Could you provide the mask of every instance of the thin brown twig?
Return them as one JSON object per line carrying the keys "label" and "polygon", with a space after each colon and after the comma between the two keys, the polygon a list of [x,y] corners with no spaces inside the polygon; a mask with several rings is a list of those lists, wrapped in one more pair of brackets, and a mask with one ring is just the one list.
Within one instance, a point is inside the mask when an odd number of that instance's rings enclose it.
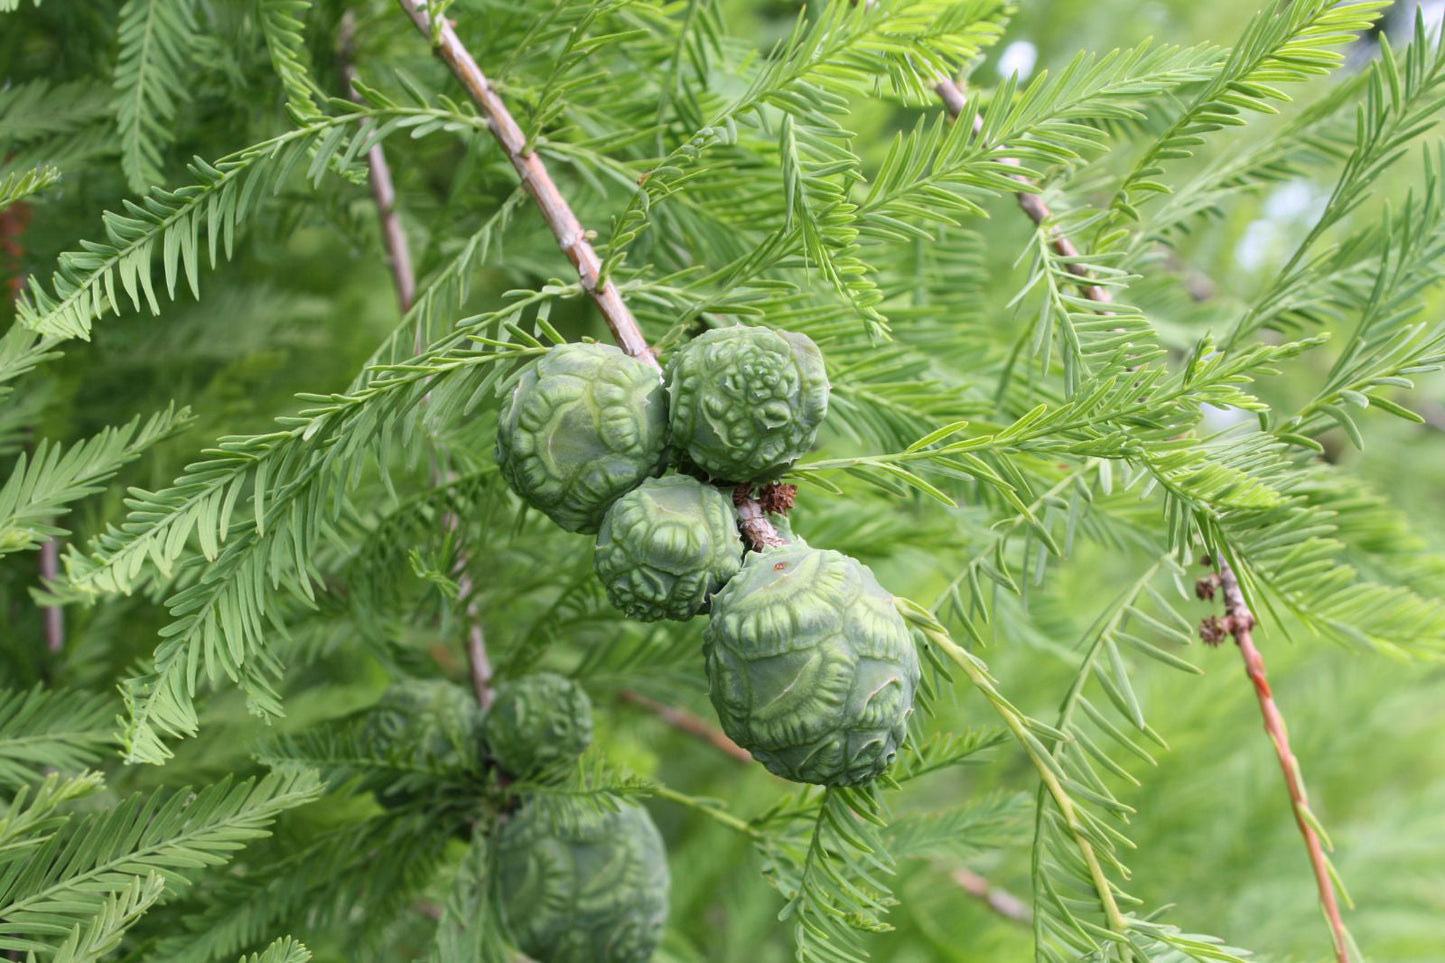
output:
{"label": "thin brown twig", "polygon": [[[63,608],[59,605],[43,606],[44,629],[47,647],[50,653],[56,655],[61,654],[65,644],[65,621]],[[58,539],[52,538],[41,545],[39,553],[39,572],[43,582],[47,585],[59,577],[59,555],[60,543]]]}
{"label": "thin brown twig", "polygon": [[950,875],[953,881],[968,894],[1002,917],[1027,926],[1033,923],[1033,910],[1029,905],[1008,891],[994,884],[986,878],[969,869],[960,867],[953,870]]}
{"label": "thin brown twig", "polygon": [[688,711],[665,704],[630,689],[624,689],[618,692],[619,699],[643,709],[656,715],[674,728],[709,744],[720,752],[741,763],[752,763],[752,756],[724,733]]}
{"label": "thin brown twig", "polygon": [[1214,589],[1218,588],[1223,596],[1225,617],[1206,620],[1200,631],[1206,642],[1217,645],[1226,635],[1232,636],[1242,654],[1247,674],[1253,684],[1263,717],[1264,727],[1272,742],[1282,770],[1297,824],[1304,840],[1317,885],[1321,904],[1331,930],[1336,960],[1340,963],[1350,963],[1351,939],[1342,917],[1329,862],[1310,807],[1299,763],[1292,751],[1284,718],[1275,701],[1267,678],[1264,661],[1251,636],[1258,622],[1248,607],[1236,576],[1227,562],[1221,560],[1218,573],[1200,582],[1200,597],[1212,598]]}
{"label": "thin brown twig", "polygon": [[753,496],[753,491],[751,485],[743,485],[734,489],[733,499],[742,532],[752,548],[758,552],[771,547],[779,547],[787,544],[787,540],[782,537],[769,518],[761,501]]}
{"label": "thin brown twig", "polygon": [[[1245,601],[1237,579],[1227,563],[1221,561],[1220,572],[1210,578],[1208,594],[1212,598],[1212,587],[1222,588],[1226,615],[1223,619],[1207,620],[1201,630],[1207,641],[1219,642],[1226,634],[1234,637],[1258,697],[1266,731],[1270,737],[1283,770],[1296,821],[1305,841],[1323,909],[1330,927],[1337,963],[1350,963],[1350,937],[1342,919],[1331,870],[1310,809],[1299,764],[1290,747],[1286,726],[1268,683],[1263,658],[1253,642],[1252,631],[1257,623]],[[1099,303],[1111,303],[1111,291],[1094,282],[1079,258],[1081,254],[1068,237],[1054,229],[1049,236],[1050,246],[1062,257],[1067,258],[1066,269],[1077,278],[1084,297]],[[1022,190],[1015,195],[1022,210],[1042,229],[1052,213],[1038,194]],[[935,88],[953,118],[958,119],[968,104],[962,90],[952,81],[944,78]],[[1191,287],[1191,295],[1204,300],[1213,293],[1212,286],[1207,290]],[[983,117],[975,113],[973,124],[975,135],[982,133]],[[1018,160],[1005,159],[1005,163],[1017,166]],[[1200,595],[1206,594],[1203,582]]]}
{"label": "thin brown twig", "polygon": [[472,687],[478,703],[483,710],[490,708],[496,694],[492,685],[493,672],[486,645],[484,628],[481,621],[479,603],[472,578],[465,570],[470,560],[465,550],[459,550],[456,567],[460,572],[458,579],[459,597],[466,599],[465,611],[468,628],[467,641],[467,655]]}
{"label": "thin brown twig", "polygon": [[[377,209],[383,239],[394,281],[394,285],[403,314],[411,308],[415,298],[416,284],[408,242],[397,210],[394,184],[382,144],[378,141],[368,151],[367,159],[370,184]],[[349,10],[343,14],[340,26],[339,43],[342,76],[348,98],[359,104],[363,102],[355,86],[356,72],[352,61],[356,24],[354,12]]]}
{"label": "thin brown twig", "polygon": [[[1080,280],[1085,298],[1100,303],[1112,303],[1112,294],[1108,289],[1094,282],[1085,266],[1079,260],[1081,253],[1068,237],[1055,230],[1049,230],[1049,244],[1059,256],[1065,258],[1065,269]],[[935,83],[935,89],[952,118],[957,119],[967,107],[967,99],[961,88],[953,80],[945,78]],[[1052,213],[1040,195],[1032,190],[1021,190],[1014,194],[1020,207],[1039,227],[1044,228]],[[983,127],[983,115],[975,112],[973,119],[974,135],[981,134]],[[1002,163],[1019,167],[1020,163],[1016,158],[1004,157]],[[1023,184],[1031,183],[1021,175],[1014,175],[1014,179]]]}
{"label": "thin brown twig", "polygon": [[434,27],[426,10],[425,0],[397,0],[425,37],[434,38],[434,52],[453,70],[487,120],[489,128],[520,177],[523,185],[534,200],[561,248],[575,266],[583,289],[595,300],[618,346],[630,355],[637,357],[660,369],[660,365],[613,281],[601,279],[602,262],[590,242],[591,235],[585,231],[550,175],[541,157],[529,148],[526,137],[501,98],[445,18]]}
{"label": "thin brown twig", "polygon": [[[397,209],[395,187],[383,147],[378,141],[367,153],[369,179],[378,212],[382,236],[402,314],[410,310],[415,300],[416,283],[409,247]],[[486,645],[475,584],[467,570],[470,558],[464,547],[459,547],[452,573],[457,576],[458,597],[464,601],[467,626],[467,658],[473,691],[482,710],[489,708],[494,698],[493,673]],[[356,26],[354,11],[347,10],[343,15],[340,27],[339,48],[342,76],[350,99],[360,102],[352,59]],[[450,479],[442,457],[432,460],[431,473],[433,485]],[[460,530],[460,519],[454,511],[447,511],[443,517],[443,526],[453,534]],[[417,352],[423,348],[422,332],[418,329],[416,340]]]}

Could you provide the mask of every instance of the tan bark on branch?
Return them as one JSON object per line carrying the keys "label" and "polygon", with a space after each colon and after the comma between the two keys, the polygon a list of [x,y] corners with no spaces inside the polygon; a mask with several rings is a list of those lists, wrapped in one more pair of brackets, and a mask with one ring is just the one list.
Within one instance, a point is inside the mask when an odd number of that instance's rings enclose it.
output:
{"label": "tan bark on branch", "polygon": [[[463,84],[488,123],[489,129],[517,172],[526,191],[531,195],[561,248],[575,267],[582,286],[597,304],[619,348],[661,370],[659,364],[613,281],[600,279],[602,262],[590,242],[591,235],[585,231],[553,180],[541,157],[529,148],[526,137],[501,98],[458,37],[450,23],[444,19],[436,25],[434,51]],[[397,0],[425,37],[433,38],[433,25],[426,11],[425,0]]]}
{"label": "tan bark on branch", "polygon": [[952,871],[951,878],[963,890],[995,913],[1005,918],[1024,925],[1031,925],[1033,920],[1033,910],[1029,905],[1008,891],[994,884],[985,877],[969,869],[960,867]]}
{"label": "tan bark on branch", "polygon": [[[600,280],[601,262],[590,242],[591,233],[585,231],[548,172],[540,156],[529,150],[525,137],[503,101],[448,22],[443,20],[436,28],[435,52],[464,86],[488,122],[489,128],[516,170],[529,194],[533,197],[560,246],[577,269],[582,285],[597,303],[617,345],[629,355],[642,359],[660,371],[662,367],[612,280]],[[749,498],[739,504],[739,518],[745,534],[755,547],[786,544],[758,503]],[[431,40],[434,28],[425,10],[425,0],[397,0],[421,32]]]}
{"label": "tan bark on branch", "polygon": [[[403,314],[411,308],[415,298],[416,284],[409,247],[396,206],[396,194],[390,168],[381,143],[377,142],[369,150],[367,156],[369,180],[378,214],[382,236],[398,299]],[[363,102],[355,86],[356,73],[352,59],[356,26],[354,12],[348,10],[342,17],[339,39],[341,70],[348,98],[357,103]]]}
{"label": "tan bark on branch", "polygon": [[655,714],[672,727],[704,742],[740,763],[752,763],[751,755],[722,732],[692,713],[660,702],[633,690],[623,689],[617,694],[621,700]]}

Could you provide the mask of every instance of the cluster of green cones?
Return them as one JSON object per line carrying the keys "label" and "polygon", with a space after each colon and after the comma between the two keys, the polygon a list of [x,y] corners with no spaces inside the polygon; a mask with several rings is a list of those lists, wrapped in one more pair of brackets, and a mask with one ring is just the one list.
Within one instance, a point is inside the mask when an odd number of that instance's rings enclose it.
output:
{"label": "cluster of green cones", "polygon": [[[660,379],[657,369],[610,346],[589,343],[557,345],[523,371],[502,406],[495,443],[502,475],[518,496],[568,531],[596,534],[595,570],[612,604],[633,619],[686,621],[708,613],[703,643],[710,694],[724,731],[772,772],[788,780],[830,786],[856,786],[874,779],[891,764],[905,736],[921,675],[916,647],[890,596],[864,564],[839,552],[810,547],[800,538],[750,551],[739,528],[732,493],[775,481],[814,445],[828,410],[829,385],[821,352],[806,335],[738,325],[709,331],[677,350]],[[534,801],[502,828],[496,845],[505,896],[525,917],[510,924],[523,950],[544,961],[645,961],[656,946],[666,912],[666,867],[660,840],[643,810],[633,808],[570,819]],[[501,692],[490,714],[514,734],[546,717],[542,704],[563,705],[562,693],[538,691],[520,702],[506,703]],[[559,740],[526,738],[522,747],[489,730],[492,760],[510,773]]]}

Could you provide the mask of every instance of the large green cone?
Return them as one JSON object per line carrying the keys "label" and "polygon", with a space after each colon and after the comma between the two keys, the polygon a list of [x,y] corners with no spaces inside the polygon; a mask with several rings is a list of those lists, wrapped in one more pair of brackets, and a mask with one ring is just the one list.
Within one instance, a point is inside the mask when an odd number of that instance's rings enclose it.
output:
{"label": "large green cone", "polygon": [[742,563],[743,545],[731,499],[716,488],[682,475],[651,479],[618,500],[607,512],[598,535],[595,568],[612,604],[634,619],[652,621],[665,618],[684,621],[707,609],[712,597],[739,571]]}
{"label": "large green cone", "polygon": [[725,732],[771,771],[790,780],[836,786],[864,784],[888,768],[904,738],[920,676],[918,656],[910,633],[889,595],[865,565],[841,553],[794,544],[750,556],[741,571],[716,598],[704,645],[711,697]]}
{"label": "large green cone", "polygon": [[495,697],[483,724],[484,740],[491,757],[503,771],[515,777],[550,781],[565,774],[591,742],[593,730],[590,700],[584,690],[573,680],[551,673],[538,673],[504,681],[496,687]]}

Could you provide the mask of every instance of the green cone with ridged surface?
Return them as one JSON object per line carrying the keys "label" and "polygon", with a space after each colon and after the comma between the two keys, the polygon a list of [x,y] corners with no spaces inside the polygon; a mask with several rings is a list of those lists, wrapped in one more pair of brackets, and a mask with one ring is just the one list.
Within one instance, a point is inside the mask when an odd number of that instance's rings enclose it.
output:
{"label": "green cone with ridged surface", "polygon": [[585,691],[573,680],[551,673],[537,673],[505,681],[496,687],[494,700],[486,715],[483,726],[483,738],[491,756],[502,770],[514,777],[547,780],[563,776],[590,744],[593,730],[591,703]]}
{"label": "green cone with ridged surface", "polygon": [[834,786],[865,784],[889,767],[903,739],[921,674],[915,644],[891,597],[865,565],[841,553],[792,544],[749,556],[742,570],[717,597],[703,643],[711,696],[725,732],[775,774],[794,781]]}
{"label": "green cone with ridged surface", "polygon": [[449,681],[416,679],[393,683],[364,717],[364,737],[374,751],[405,762],[411,774],[398,780],[365,781],[385,806],[405,805],[428,796],[438,785],[436,773],[480,772],[482,764],[482,713],[472,692]]}
{"label": "green cone with ridged surface", "polygon": [[595,568],[611,603],[632,618],[648,622],[663,618],[684,621],[707,609],[711,599],[741,567],[744,548],[731,498],[716,488],[684,475],[674,475],[649,480],[616,501],[605,515],[597,540]]}
{"label": "green cone with ridged surface", "polygon": [[713,478],[741,482],[769,479],[781,473],[812,447],[828,409],[829,385],[821,353],[806,335],[757,327],[738,326],[711,330],[683,345],[668,365],[669,424],[674,445],[685,451],[689,459]]}
{"label": "green cone with ridged surface", "polygon": [[520,949],[541,963],[644,963],[651,958],[661,940],[667,915],[670,879],[663,842],[646,809],[624,802],[616,812],[574,811],[563,816],[554,803],[545,807],[533,802],[502,825],[496,836],[496,886],[509,927]]}
{"label": "green cone with ridged surface", "polygon": [[518,495],[568,531],[595,532],[609,504],[663,467],[666,447],[666,396],[656,370],[613,347],[596,344],[567,344],[554,347],[524,371],[501,408],[497,431],[497,459],[503,476]]}

